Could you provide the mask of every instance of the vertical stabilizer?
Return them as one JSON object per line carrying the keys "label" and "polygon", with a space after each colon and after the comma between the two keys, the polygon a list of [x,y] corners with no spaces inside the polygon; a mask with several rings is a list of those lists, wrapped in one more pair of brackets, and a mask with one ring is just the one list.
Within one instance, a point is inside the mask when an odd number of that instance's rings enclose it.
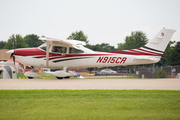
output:
{"label": "vertical stabilizer", "polygon": [[153,52],[163,53],[165,50],[171,38],[175,31],[176,30],[166,29],[164,28],[158,32],[153,39],[152,39],[144,46],[140,48],[142,48],[147,49]]}

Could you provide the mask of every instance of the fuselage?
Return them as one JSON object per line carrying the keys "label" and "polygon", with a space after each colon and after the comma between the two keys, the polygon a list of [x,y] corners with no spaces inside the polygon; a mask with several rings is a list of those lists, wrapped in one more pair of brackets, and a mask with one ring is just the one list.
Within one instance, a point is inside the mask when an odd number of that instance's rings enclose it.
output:
{"label": "fuselage", "polygon": [[154,56],[152,57],[157,57],[157,61],[143,60],[137,60],[136,57],[138,56],[145,57],[151,55],[151,56],[154,54],[144,52],[144,54],[141,54],[137,55],[136,52],[129,51],[128,53],[124,51],[127,54],[119,53],[101,52],[85,53],[71,54],[63,53],[59,53],[49,52],[48,65],[47,67],[46,62],[46,51],[43,50],[39,48],[25,48],[23,49],[16,49],[14,53],[15,53],[15,58],[20,62],[25,65],[33,66],[37,68],[65,68],[63,67],[72,68],[81,68],[94,67],[113,66],[120,66],[140,64],[149,64],[155,62],[156,62],[160,59],[159,58],[158,56]]}

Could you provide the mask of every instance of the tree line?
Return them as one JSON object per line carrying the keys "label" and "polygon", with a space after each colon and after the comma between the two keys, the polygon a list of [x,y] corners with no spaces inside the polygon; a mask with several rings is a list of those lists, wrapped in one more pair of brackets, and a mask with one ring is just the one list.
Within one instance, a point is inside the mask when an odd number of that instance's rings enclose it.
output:
{"label": "tree line", "polygon": [[[71,35],[66,39],[71,39],[78,40],[86,42],[86,47],[95,51],[99,51],[106,52],[120,50],[135,49],[144,46],[148,41],[148,40],[145,33],[141,31],[132,31],[130,36],[126,36],[125,41],[124,43],[118,43],[117,46],[119,47],[115,48],[114,46],[109,45],[109,43],[105,43],[97,44],[93,45],[89,44],[88,36],[84,34],[84,32],[80,30],[81,31],[76,31],[71,33]],[[43,42],[39,40],[38,41],[39,36],[32,34],[27,35],[24,37],[19,34],[14,35],[14,34],[10,36],[7,42],[3,41],[0,41],[0,49],[13,49],[13,40],[15,45],[14,44],[15,49],[18,48],[37,47],[44,43]],[[180,65],[180,44],[178,43],[174,46],[171,45],[175,44],[175,41],[170,41],[161,59],[157,64],[156,62],[156,66],[178,65]]]}
{"label": "tree line", "polygon": [[41,45],[42,44],[44,43],[41,41],[37,39],[40,37],[34,34],[27,35],[24,37],[23,37],[19,34],[14,35],[14,34],[10,36],[7,42],[5,41],[0,41],[0,49],[13,49],[13,40],[14,42],[14,46],[15,50],[17,48],[22,48],[33,47],[37,47]]}

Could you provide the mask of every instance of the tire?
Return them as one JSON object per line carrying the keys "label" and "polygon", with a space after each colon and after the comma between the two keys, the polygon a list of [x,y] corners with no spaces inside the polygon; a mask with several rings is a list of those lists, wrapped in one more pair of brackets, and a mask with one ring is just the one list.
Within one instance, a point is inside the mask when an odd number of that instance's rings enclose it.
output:
{"label": "tire", "polygon": [[28,77],[28,79],[33,79],[33,77]]}
{"label": "tire", "polygon": [[71,77],[69,76],[65,77],[63,78],[65,79],[69,79]]}
{"label": "tire", "polygon": [[56,76],[57,79],[63,79],[63,77],[58,77]]}

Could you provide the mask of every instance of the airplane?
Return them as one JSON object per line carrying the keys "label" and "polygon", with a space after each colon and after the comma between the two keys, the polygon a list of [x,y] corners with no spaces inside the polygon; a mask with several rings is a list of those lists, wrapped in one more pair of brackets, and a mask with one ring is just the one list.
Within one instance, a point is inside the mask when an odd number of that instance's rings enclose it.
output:
{"label": "airplane", "polygon": [[[67,78],[67,79],[74,75],[70,71],[69,73],[69,69],[74,68],[100,67],[111,66],[122,66],[131,65],[146,64],[157,63],[160,59],[168,44],[171,38],[175,31],[175,30],[163,28],[156,34],[154,38],[153,38],[145,45],[139,48],[135,49],[125,50],[106,52],[99,52],[91,50],[83,46],[87,44],[83,41],[73,40],[64,40],[46,37],[42,37],[38,39],[44,42],[44,44],[43,44],[37,48],[24,48],[11,50],[6,53],[11,53],[11,57],[16,58],[21,64],[32,66],[32,68],[39,68],[60,69],[64,69],[54,72],[54,76],[55,76],[59,79]],[[25,77],[26,76],[31,79],[38,76],[37,74],[32,71],[25,73]]]}

